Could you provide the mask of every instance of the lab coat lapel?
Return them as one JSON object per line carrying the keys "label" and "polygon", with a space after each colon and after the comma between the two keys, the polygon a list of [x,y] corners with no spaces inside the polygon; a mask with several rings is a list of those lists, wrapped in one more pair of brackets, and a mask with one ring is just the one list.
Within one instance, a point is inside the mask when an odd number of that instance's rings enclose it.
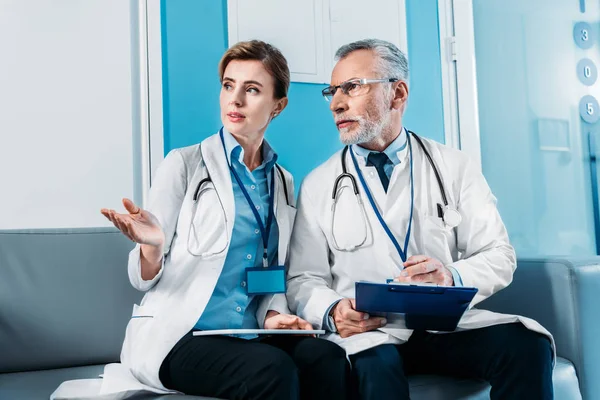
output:
{"label": "lab coat lapel", "polygon": [[286,239],[289,235],[287,218],[287,214],[284,206],[286,201],[281,202],[281,198],[283,191],[283,185],[281,184],[281,180],[286,178],[281,177],[275,165],[273,168],[274,174],[271,176],[275,179],[274,188],[274,196],[275,194],[274,203],[274,211],[278,227],[279,238],[278,241],[278,262],[280,265],[284,264],[288,242]]}
{"label": "lab coat lapel", "polygon": [[[275,195],[273,206],[274,206],[274,213],[279,225],[280,213],[280,204],[285,204],[285,198],[283,198],[284,192],[282,181],[285,177],[280,174],[278,170],[276,165],[273,165],[273,174],[270,174],[275,181],[274,186],[274,194],[272,193],[271,195]],[[268,182],[269,186],[270,188],[270,182]]]}
{"label": "lab coat lapel", "polygon": [[216,134],[204,140],[201,145],[202,156],[207,168],[213,183],[223,205],[225,212],[227,224],[229,229],[228,235],[230,238],[235,218],[235,206],[231,178],[228,161],[226,157],[220,137]]}
{"label": "lab coat lapel", "polygon": [[[280,265],[284,264],[286,260],[291,232],[296,213],[296,208],[287,205],[287,199],[288,193],[286,193],[283,183],[286,179],[285,175],[279,173],[276,166],[274,166],[275,170],[275,183],[274,187],[275,193],[274,205],[275,209],[275,215],[277,220],[279,233],[278,250],[278,260]],[[286,182],[288,191],[291,190],[289,181]]]}

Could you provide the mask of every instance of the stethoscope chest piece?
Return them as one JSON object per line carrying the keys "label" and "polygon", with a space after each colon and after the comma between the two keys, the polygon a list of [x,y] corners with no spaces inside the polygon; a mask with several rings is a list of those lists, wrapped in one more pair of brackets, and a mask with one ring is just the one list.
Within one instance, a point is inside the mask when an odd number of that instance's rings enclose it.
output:
{"label": "stethoscope chest piece", "polygon": [[462,217],[460,213],[454,208],[448,206],[444,206],[443,209],[443,217],[442,217],[445,224],[451,228],[454,228],[458,226],[462,221]]}

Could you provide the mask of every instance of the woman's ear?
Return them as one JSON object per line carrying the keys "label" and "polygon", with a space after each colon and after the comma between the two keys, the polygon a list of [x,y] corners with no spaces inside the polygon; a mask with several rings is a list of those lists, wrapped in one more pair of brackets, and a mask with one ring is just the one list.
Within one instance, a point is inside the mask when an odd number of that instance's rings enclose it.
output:
{"label": "woman's ear", "polygon": [[274,118],[280,114],[286,107],[288,103],[288,99],[289,98],[285,97],[278,100],[273,110],[272,114],[272,118]]}

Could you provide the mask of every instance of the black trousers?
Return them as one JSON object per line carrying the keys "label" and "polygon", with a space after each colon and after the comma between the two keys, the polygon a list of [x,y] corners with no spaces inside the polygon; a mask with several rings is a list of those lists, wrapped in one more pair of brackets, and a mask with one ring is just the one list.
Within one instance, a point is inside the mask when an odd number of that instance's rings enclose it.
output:
{"label": "black trousers", "polygon": [[344,350],[332,342],[307,336],[274,335],[252,340],[223,336],[193,337],[191,331],[177,343],[162,363],[159,374],[160,379],[165,387],[191,395],[215,397],[223,399],[324,399],[333,400],[346,398],[350,371]]}
{"label": "black trousers", "polygon": [[509,399],[544,400],[553,398],[552,371],[552,351],[550,341],[544,336],[528,330],[520,323],[493,326],[474,330],[443,334],[435,334],[424,332],[414,332],[409,341],[401,345],[381,345],[364,351],[351,356],[353,393],[362,399],[409,399],[409,387],[406,376],[412,374],[436,374],[464,378],[473,378],[488,381],[491,385],[491,399]]}

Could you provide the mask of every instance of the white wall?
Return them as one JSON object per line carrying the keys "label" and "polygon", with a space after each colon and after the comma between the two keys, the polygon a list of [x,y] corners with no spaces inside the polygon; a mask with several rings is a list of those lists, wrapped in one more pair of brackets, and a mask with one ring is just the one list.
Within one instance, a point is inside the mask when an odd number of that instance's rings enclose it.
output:
{"label": "white wall", "polygon": [[329,83],[334,65],[334,56],[337,49],[345,44],[366,38],[378,38],[393,43],[406,53],[408,49],[407,40],[406,5],[404,0],[370,0],[367,8],[365,0],[306,0],[293,2],[277,0],[227,0],[228,12],[227,18],[229,47],[244,40],[261,39],[278,47],[288,60],[292,82],[318,83],[322,84]]}
{"label": "white wall", "polygon": [[111,225],[98,211],[103,207],[120,208],[121,197],[141,198],[139,127],[139,68],[137,56],[137,2],[120,0],[1,0],[0,8],[0,229],[83,227]]}

